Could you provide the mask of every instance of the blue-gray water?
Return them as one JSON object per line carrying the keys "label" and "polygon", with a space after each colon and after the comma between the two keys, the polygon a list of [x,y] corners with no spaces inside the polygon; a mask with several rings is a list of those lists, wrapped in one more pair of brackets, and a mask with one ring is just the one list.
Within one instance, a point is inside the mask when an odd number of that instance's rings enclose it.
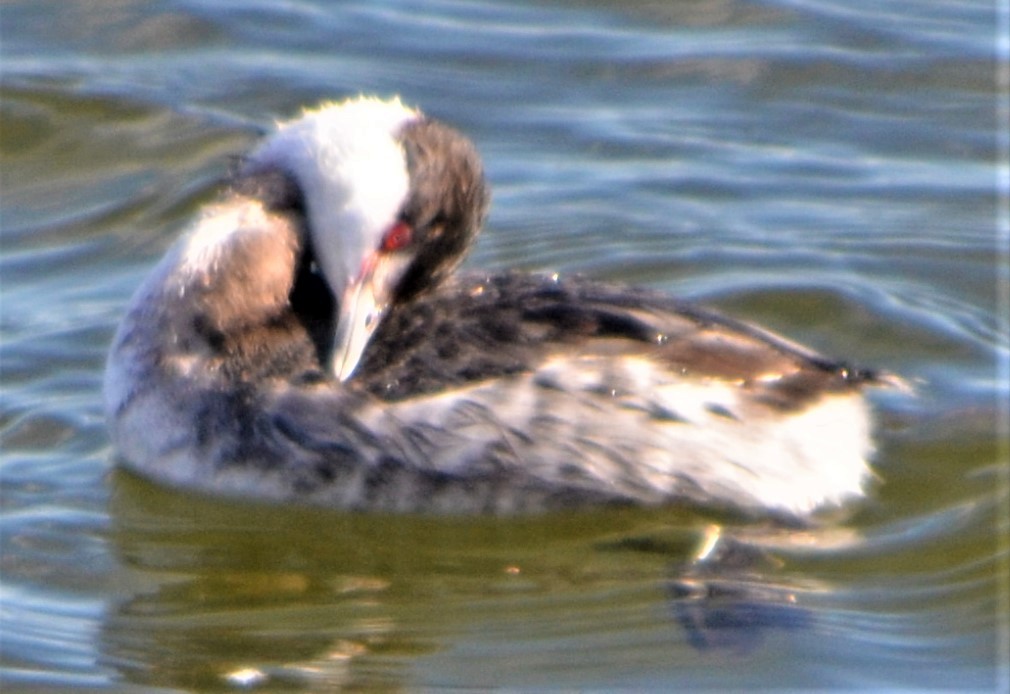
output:
{"label": "blue-gray water", "polygon": [[[321,0],[10,0],[0,3],[2,294],[0,686],[4,691],[398,688],[904,688],[1000,689],[1008,686],[1007,505],[1006,358],[1007,211],[997,195],[1000,123],[997,77],[999,7],[986,0],[752,0],[326,3]],[[98,396],[105,350],[129,295],[228,167],[268,124],[317,101],[360,93],[396,94],[469,133],[482,151],[494,193],[493,213],[470,265],[575,271],[665,289],[772,328],[829,353],[898,373],[916,385],[916,394],[878,393],[879,483],[850,517],[814,530],[776,530],[742,523],[728,528],[771,554],[744,574],[686,580],[684,566],[709,521],[672,510],[591,512],[516,520],[405,519],[250,506],[178,494],[114,472]]]}

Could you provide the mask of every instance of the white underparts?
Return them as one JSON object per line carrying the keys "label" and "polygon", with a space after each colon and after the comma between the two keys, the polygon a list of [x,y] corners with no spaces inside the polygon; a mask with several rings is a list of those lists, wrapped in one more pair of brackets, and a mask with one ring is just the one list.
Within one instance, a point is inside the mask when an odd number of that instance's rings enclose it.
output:
{"label": "white underparts", "polygon": [[[489,440],[506,439],[521,466],[548,482],[562,484],[560,469],[572,462],[606,489],[609,483],[650,490],[655,501],[677,495],[677,487],[688,479],[708,496],[738,506],[804,516],[823,506],[836,506],[863,495],[863,485],[871,473],[867,461],[871,449],[869,408],[859,392],[825,394],[798,412],[784,412],[760,403],[740,383],[677,376],[642,358],[557,357],[531,374],[389,406],[389,414],[401,425],[422,420],[438,434],[438,466],[447,471],[465,466]],[[525,436],[508,436],[509,431],[522,432]]]}

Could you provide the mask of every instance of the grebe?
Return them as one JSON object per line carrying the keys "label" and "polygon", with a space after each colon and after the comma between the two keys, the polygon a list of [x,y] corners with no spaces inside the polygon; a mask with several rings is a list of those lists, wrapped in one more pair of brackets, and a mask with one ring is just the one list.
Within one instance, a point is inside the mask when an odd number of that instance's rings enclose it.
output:
{"label": "grebe", "polygon": [[207,205],[134,296],[111,347],[103,390],[112,437],[122,464],[162,483],[227,495],[355,509],[410,512],[511,513],[596,503],[681,503],[797,519],[861,496],[870,473],[871,419],[862,388],[881,381],[876,374],[837,363],[755,327],[705,311],[657,293],[583,279],[513,273],[453,274],[482,224],[490,200],[474,146],[458,132],[394,100],[359,98],[324,105],[282,124],[239,164],[217,202]]}

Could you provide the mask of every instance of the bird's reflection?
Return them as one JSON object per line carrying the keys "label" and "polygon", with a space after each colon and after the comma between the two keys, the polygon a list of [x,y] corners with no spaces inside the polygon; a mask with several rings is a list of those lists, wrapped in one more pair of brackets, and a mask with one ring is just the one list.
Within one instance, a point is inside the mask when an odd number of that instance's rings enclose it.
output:
{"label": "bird's reflection", "polygon": [[[390,575],[397,573],[395,550],[350,517],[267,508],[240,508],[157,489],[126,474],[116,473],[113,509],[115,548],[135,582],[123,587],[126,597],[109,608],[100,636],[105,662],[133,684],[175,686],[200,692],[234,686],[325,690],[354,686],[359,680],[396,686],[400,683],[397,662],[432,650],[436,645],[417,635],[402,631],[395,612],[403,606],[400,597],[391,597]],[[373,547],[371,561],[363,560],[362,547]]]}
{"label": "bird's reflection", "polygon": [[[129,683],[207,691],[226,687],[312,690],[361,687],[409,688],[414,664],[422,657],[450,652],[460,638],[474,629],[475,607],[484,604],[479,622],[517,638],[508,630],[544,623],[543,604],[566,604],[578,611],[570,596],[590,595],[601,586],[655,586],[636,598],[664,603],[669,625],[663,638],[685,653],[702,651],[741,655],[757,649],[771,633],[795,633],[816,626],[809,600],[825,587],[783,571],[775,556],[810,541],[823,551],[826,535],[782,527],[765,529],[741,521],[709,525],[671,511],[594,512],[580,516],[522,521],[481,518],[433,519],[355,514],[230,503],[162,489],[120,471],[113,478],[111,542],[125,570],[120,600],[109,606],[99,637],[104,662]],[[556,613],[585,629],[585,615]],[[626,601],[612,608],[619,611],[635,607]],[[545,603],[540,596],[565,598]]]}
{"label": "bird's reflection", "polygon": [[778,563],[771,554],[757,546],[725,534],[719,526],[710,526],[704,536],[696,556],[684,564],[675,567],[669,590],[673,613],[677,621],[684,627],[689,643],[698,650],[727,650],[740,653],[749,652],[758,646],[769,631],[801,629],[810,626],[813,614],[800,603],[798,588],[774,578]]}

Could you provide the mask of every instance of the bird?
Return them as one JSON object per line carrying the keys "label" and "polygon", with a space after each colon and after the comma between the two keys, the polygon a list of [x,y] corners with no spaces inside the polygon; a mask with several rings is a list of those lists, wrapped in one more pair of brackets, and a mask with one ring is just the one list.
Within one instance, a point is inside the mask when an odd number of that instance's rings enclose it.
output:
{"label": "bird", "polygon": [[135,293],[112,341],[103,383],[106,416],[117,462],[147,479],[194,493],[364,512],[509,515],[601,506],[675,506],[802,522],[865,497],[873,474],[873,417],[866,389],[888,383],[885,374],[826,357],[749,323],[722,315],[658,291],[559,273],[456,271],[486,220],[491,195],[476,148],[461,132],[395,98],[359,96],[313,106],[276,126],[224,176],[216,198],[202,207]]}

